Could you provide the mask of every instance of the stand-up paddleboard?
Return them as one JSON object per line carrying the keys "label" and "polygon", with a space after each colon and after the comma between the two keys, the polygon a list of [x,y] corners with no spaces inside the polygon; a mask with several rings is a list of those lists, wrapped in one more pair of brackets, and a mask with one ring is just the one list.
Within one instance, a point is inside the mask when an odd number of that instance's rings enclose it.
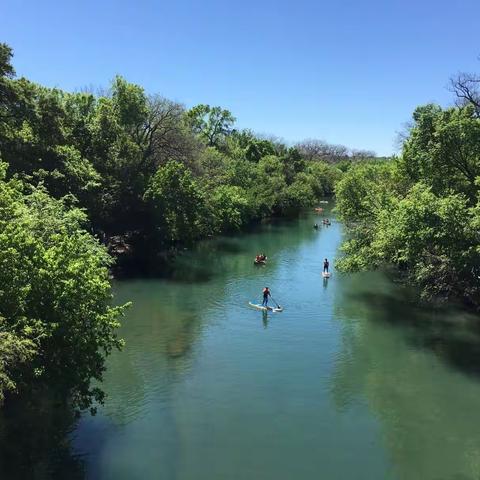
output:
{"label": "stand-up paddleboard", "polygon": [[251,302],[249,302],[249,305],[254,308],[265,311],[280,312],[284,311],[282,310],[284,309],[280,306],[276,307],[267,306],[264,306],[260,304],[255,304]]}
{"label": "stand-up paddleboard", "polygon": [[322,272],[322,276],[325,278],[330,278],[331,274],[330,272]]}

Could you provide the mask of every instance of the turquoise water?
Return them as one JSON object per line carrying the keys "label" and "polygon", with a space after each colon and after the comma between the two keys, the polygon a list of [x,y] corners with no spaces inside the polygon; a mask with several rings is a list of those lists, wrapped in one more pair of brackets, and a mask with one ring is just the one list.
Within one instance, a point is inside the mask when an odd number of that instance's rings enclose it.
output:
{"label": "turquoise water", "polygon": [[[84,415],[69,435],[69,461],[76,461],[75,478],[200,480],[225,479],[299,480],[316,478],[335,479],[480,479],[480,336],[475,318],[457,309],[432,310],[421,306],[405,290],[380,273],[342,275],[334,270],[331,279],[322,279],[321,272],[324,256],[334,263],[343,234],[340,223],[314,231],[312,225],[320,218],[310,213],[298,219],[265,225],[253,233],[205,242],[178,259],[171,279],[123,281],[115,285],[117,302],[134,301],[121,330],[127,348],[110,357],[104,385],[109,398],[95,417]],[[266,314],[248,307],[248,301],[260,301],[263,286],[270,286],[274,299],[285,307],[283,312]],[[267,267],[254,267],[253,258],[257,252],[266,252],[269,258]],[[55,464],[56,471],[74,471],[63,455]]]}

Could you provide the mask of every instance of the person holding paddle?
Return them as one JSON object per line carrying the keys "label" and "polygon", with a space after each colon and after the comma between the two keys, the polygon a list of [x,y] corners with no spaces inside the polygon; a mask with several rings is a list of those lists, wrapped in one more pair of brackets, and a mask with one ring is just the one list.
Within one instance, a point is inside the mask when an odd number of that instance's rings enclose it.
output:
{"label": "person holding paddle", "polygon": [[327,258],[325,258],[323,265],[323,271],[324,273],[328,273],[329,271],[329,262]]}
{"label": "person holding paddle", "polygon": [[272,295],[271,294],[268,286],[263,289],[263,299],[262,306],[268,306],[268,297]]}

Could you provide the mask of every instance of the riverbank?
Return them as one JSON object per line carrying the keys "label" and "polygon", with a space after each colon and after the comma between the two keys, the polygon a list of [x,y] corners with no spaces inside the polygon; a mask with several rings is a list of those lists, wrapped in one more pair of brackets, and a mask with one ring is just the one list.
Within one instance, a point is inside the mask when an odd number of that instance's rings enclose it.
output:
{"label": "riverbank", "polygon": [[[174,265],[177,258],[190,252],[195,251],[199,242],[201,243],[237,237],[241,237],[245,235],[254,233],[266,225],[292,221],[303,215],[316,210],[317,222],[321,224],[321,219],[326,217],[327,213],[332,213],[332,207],[334,200],[334,196],[324,196],[308,208],[286,212],[283,215],[279,214],[268,217],[258,218],[242,226],[241,230],[215,235],[207,235],[187,244],[179,244],[163,250],[157,251],[145,242],[143,246],[135,248],[127,239],[120,236],[116,236],[109,240],[105,240],[108,249],[115,261],[112,267],[112,278],[123,279],[149,277],[149,278],[162,277],[168,278],[174,271]],[[252,259],[261,250],[251,252]]]}

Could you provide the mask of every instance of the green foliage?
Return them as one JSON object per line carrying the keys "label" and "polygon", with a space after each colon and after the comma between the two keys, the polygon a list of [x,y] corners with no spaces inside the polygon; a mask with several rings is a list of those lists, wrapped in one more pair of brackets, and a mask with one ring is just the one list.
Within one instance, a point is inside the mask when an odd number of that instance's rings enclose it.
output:
{"label": "green foliage", "polygon": [[474,202],[478,188],[475,184],[475,180],[480,174],[480,121],[472,105],[462,108],[451,108],[444,110],[435,105],[427,105],[416,109],[413,115],[414,123],[409,136],[405,143],[400,165],[405,176],[411,181],[424,181],[431,185],[435,193],[442,194],[451,189],[465,193]]}
{"label": "green foliage", "polygon": [[[4,43],[0,43],[0,106],[5,105],[5,106],[13,101],[12,94],[13,92],[11,91],[9,79],[15,75],[15,72],[11,63],[12,54],[12,50],[9,46]],[[3,119],[6,115],[2,108],[0,108],[0,119],[4,120]]]}
{"label": "green foliage", "polygon": [[349,228],[350,237],[343,247],[346,254],[338,264],[339,268],[349,271],[374,268],[384,265],[393,264],[418,286],[423,297],[462,298],[471,304],[480,305],[480,279],[479,190],[480,166],[480,121],[471,106],[443,110],[434,104],[415,109],[414,123],[405,142],[402,156],[390,162],[365,162],[352,166],[336,185],[337,207],[341,217]]}
{"label": "green foliage", "polygon": [[191,128],[193,132],[197,135],[205,142],[207,146],[220,146],[220,144],[230,132],[235,121],[235,117],[229,111],[217,106],[213,108],[209,105],[200,104],[189,110],[186,114],[186,119],[187,123]]}
{"label": "green foliage", "polygon": [[236,186],[224,185],[216,188],[210,197],[208,202],[211,213],[211,217],[213,220],[213,233],[237,231],[246,224],[251,216],[251,207],[248,201],[246,191],[240,187]]}
{"label": "green foliage", "polygon": [[[138,252],[167,249],[172,245],[190,242],[203,235],[236,229],[248,222],[274,214],[292,213],[312,204],[321,196],[333,193],[333,185],[340,176],[340,171],[333,166],[304,158],[297,148],[288,148],[280,142],[259,137],[249,130],[233,130],[234,117],[228,110],[207,105],[198,105],[187,111],[180,105],[158,96],[147,96],[142,88],[118,76],[113,81],[107,94],[98,96],[90,93],[69,93],[43,87],[23,79],[15,79],[10,62],[11,50],[3,45],[0,55],[2,69],[0,79],[8,95],[3,96],[0,112],[9,111],[5,122],[0,122],[0,153],[10,166],[10,171],[34,186],[41,182],[50,194],[58,199],[71,194],[86,211],[92,229],[117,252],[114,245],[120,242],[128,246],[121,251]],[[173,193],[179,174],[193,188]],[[182,165],[183,171],[174,173],[171,161]],[[225,218],[229,211],[232,219]]]}
{"label": "green foliage", "polygon": [[337,198],[337,208],[341,218],[347,225],[361,223],[368,225],[375,217],[378,211],[389,202],[391,194],[389,190],[394,184],[394,163],[362,163],[347,171],[336,185],[335,191]]}
{"label": "green foliage", "polygon": [[316,162],[308,165],[305,172],[308,173],[310,185],[316,198],[332,195],[334,194],[335,186],[342,176],[342,171],[323,162]]}
{"label": "green foliage", "polygon": [[254,162],[258,162],[262,158],[266,156],[275,154],[275,150],[274,146],[270,141],[266,140],[259,139],[253,138],[248,144],[245,148],[245,158],[250,161]]}
{"label": "green foliage", "polygon": [[75,208],[70,208],[68,199],[54,200],[42,188],[33,188],[25,195],[22,183],[17,180],[5,181],[5,164],[1,164],[0,187],[0,387],[0,398],[8,391],[55,383],[58,390],[68,395],[76,406],[83,408],[89,407],[93,399],[101,401],[103,397],[101,390],[90,386],[91,379],[101,380],[105,356],[114,348],[120,348],[121,342],[115,334],[123,307],[109,307],[111,298],[108,269],[111,262],[105,250],[82,226],[86,219],[84,213]]}
{"label": "green foliage", "polygon": [[201,190],[188,169],[182,163],[171,161],[164,166],[160,167],[152,179],[146,192],[145,197],[151,204],[153,212],[155,229],[161,236],[168,236],[168,240],[174,243],[181,241],[189,242],[205,233],[202,231],[201,214],[204,209],[204,200]]}

